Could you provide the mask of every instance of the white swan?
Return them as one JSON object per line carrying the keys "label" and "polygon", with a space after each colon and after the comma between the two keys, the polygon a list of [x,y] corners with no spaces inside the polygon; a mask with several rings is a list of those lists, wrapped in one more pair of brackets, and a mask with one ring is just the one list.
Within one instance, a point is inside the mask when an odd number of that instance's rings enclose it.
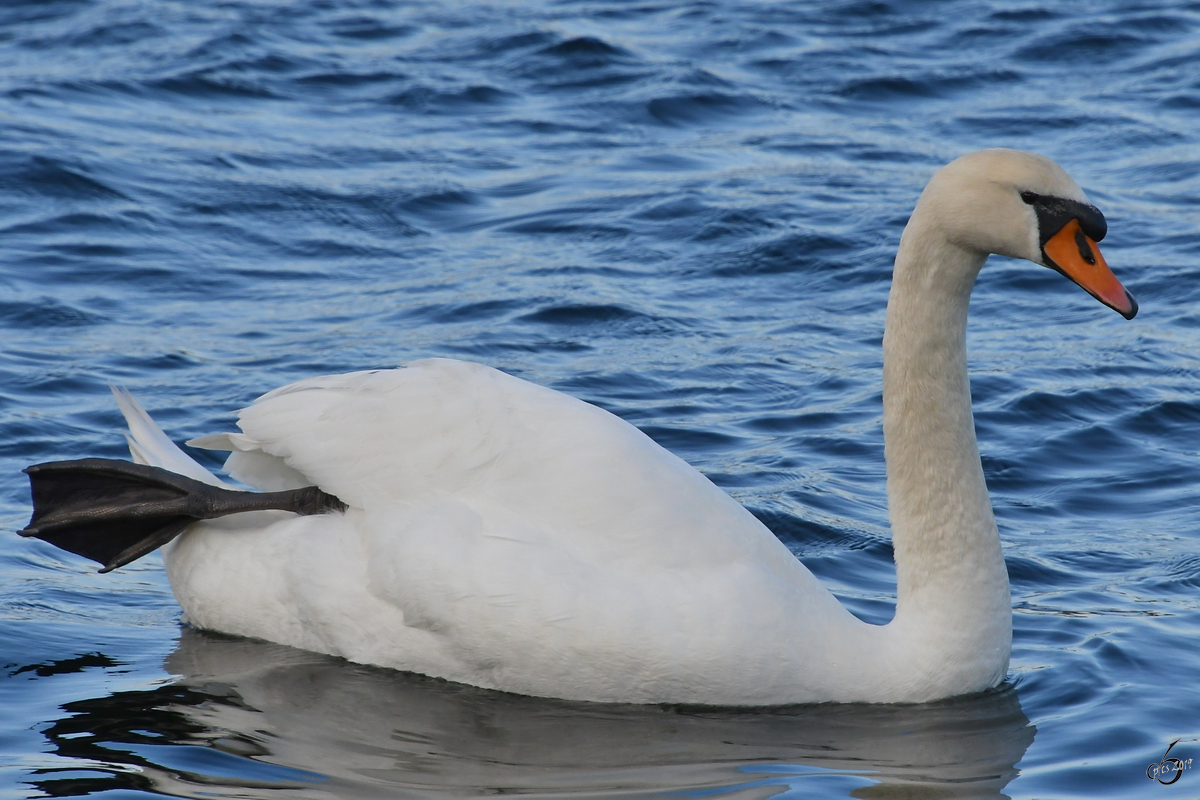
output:
{"label": "white swan", "polygon": [[[267,492],[315,484],[348,504],[346,512],[303,517],[281,511],[255,511],[197,523],[163,550],[170,582],[190,624],[499,690],[580,700],[755,705],[826,701],[919,702],[994,687],[1006,677],[1011,641],[1011,606],[1007,576],[975,441],[965,358],[965,324],[971,287],[989,252],[1023,258],[1057,269],[1129,319],[1137,306],[1106,266],[1094,242],[1104,235],[1104,219],[1061,168],[1042,156],[1010,150],[987,150],[962,157],[940,170],[925,189],[902,236],[887,310],[883,393],[888,487],[899,596],[893,621],[880,627],[858,620],[752,515],[688,465],[618,418],[586,403],[476,364],[432,358],[397,369],[308,379],[271,392],[240,413],[241,432],[204,437],[193,444],[232,451],[226,466],[233,477]],[[217,479],[177,449],[128,395],[119,395],[135,460],[215,483]]]}

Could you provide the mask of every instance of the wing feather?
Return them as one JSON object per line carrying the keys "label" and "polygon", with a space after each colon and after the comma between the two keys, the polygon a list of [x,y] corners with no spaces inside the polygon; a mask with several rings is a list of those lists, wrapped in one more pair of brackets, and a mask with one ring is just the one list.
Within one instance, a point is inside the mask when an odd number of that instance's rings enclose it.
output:
{"label": "wing feather", "polygon": [[752,515],[692,468],[632,426],[600,408],[481,365],[445,359],[427,359],[396,370],[362,372],[304,380],[267,394],[239,414],[246,441],[352,506],[368,510],[444,497],[463,503],[504,509],[549,536],[576,538],[593,557],[645,559],[648,549],[674,560],[736,558],[775,539]]}

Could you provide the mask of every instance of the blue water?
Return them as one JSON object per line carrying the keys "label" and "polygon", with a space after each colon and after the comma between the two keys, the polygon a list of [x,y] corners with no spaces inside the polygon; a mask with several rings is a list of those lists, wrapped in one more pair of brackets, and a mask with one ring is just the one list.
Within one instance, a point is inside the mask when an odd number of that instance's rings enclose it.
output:
{"label": "blue water", "polygon": [[[970,355],[980,445],[1012,577],[1015,635],[1010,681],[999,692],[919,707],[802,707],[770,711],[593,706],[507,696],[184,628],[156,555],[110,575],[41,543],[0,536],[0,796],[457,797],[503,793],[566,797],[843,797],[1182,798],[1200,794],[1200,2],[741,2],[737,0],[540,2],[341,0],[179,3],[114,0],[5,1],[0,25],[0,526],[15,531],[29,519],[25,464],[80,456],[125,456],[109,383],[128,386],[177,441],[232,426],[232,411],[287,380],[441,355],[479,360],[611,409],[687,459],[759,515],[862,618],[888,620],[895,589],[886,517],[880,422],[880,343],[891,259],[910,208],[933,170],[963,152],[992,145],[1036,150],[1061,162],[1109,217],[1105,256],[1143,307],[1128,323],[1047,269],[993,257],[972,300]],[[1171,786],[1147,780],[1146,769],[1178,738],[1171,755],[1198,761]]]}

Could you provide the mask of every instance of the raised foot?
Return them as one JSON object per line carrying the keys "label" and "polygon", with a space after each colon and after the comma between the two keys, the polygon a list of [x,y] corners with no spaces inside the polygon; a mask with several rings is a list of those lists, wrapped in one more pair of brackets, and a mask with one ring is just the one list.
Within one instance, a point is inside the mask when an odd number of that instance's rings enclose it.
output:
{"label": "raised foot", "polygon": [[34,510],[29,526],[19,532],[21,536],[34,537],[102,564],[102,574],[125,565],[170,541],[193,522],[254,510],[283,510],[305,515],[345,510],[345,503],[314,486],[273,493],[244,492],[213,486],[163,469],[119,460],[93,458],[33,465],[24,470],[30,478]]}

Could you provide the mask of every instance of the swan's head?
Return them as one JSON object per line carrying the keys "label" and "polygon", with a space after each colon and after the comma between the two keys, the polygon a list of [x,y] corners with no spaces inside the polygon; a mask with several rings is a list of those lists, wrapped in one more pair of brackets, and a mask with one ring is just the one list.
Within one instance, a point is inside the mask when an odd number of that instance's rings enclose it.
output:
{"label": "swan's head", "polygon": [[1137,302],[1110,271],[1096,243],[1106,235],[1107,225],[1103,215],[1059,165],[1045,157],[1033,153],[999,148],[979,151],[962,156],[939,170],[929,183],[917,207],[925,207],[947,240],[958,246],[984,254],[992,253],[1026,259],[1058,271],[1103,303],[1130,320],[1138,311]]}

